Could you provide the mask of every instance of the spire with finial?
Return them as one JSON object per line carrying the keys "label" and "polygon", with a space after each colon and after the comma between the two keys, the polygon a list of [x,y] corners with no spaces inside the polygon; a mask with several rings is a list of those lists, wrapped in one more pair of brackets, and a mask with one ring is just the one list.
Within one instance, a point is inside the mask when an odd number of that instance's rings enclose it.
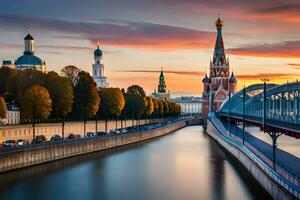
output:
{"label": "spire with finial", "polygon": [[161,93],[165,93],[166,92],[166,88],[164,76],[163,71],[163,67],[161,67],[161,71],[159,79],[158,92]]}
{"label": "spire with finial", "polygon": [[220,13],[219,16],[215,24],[216,24],[217,32],[217,37],[216,39],[214,52],[213,63],[216,66],[221,66],[225,65],[226,61],[224,46],[223,38],[222,36],[222,32],[223,22],[220,17]]}

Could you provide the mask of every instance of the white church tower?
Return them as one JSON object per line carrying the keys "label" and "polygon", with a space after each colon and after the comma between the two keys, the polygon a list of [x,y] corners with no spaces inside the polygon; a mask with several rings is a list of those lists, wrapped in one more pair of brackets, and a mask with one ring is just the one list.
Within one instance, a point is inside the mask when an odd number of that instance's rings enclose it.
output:
{"label": "white church tower", "polygon": [[93,68],[92,76],[94,79],[97,85],[97,87],[108,87],[107,79],[104,75],[104,65],[102,64],[101,63],[103,53],[102,52],[99,48],[99,43],[97,44],[97,48],[94,52],[94,57],[95,63],[94,63],[92,68]]}

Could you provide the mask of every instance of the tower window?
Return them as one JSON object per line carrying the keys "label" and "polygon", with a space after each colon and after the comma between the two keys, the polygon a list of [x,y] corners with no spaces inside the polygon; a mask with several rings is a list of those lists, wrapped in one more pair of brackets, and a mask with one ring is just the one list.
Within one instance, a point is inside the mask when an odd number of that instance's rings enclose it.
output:
{"label": "tower window", "polygon": [[94,73],[96,77],[97,75],[97,70],[94,70]]}

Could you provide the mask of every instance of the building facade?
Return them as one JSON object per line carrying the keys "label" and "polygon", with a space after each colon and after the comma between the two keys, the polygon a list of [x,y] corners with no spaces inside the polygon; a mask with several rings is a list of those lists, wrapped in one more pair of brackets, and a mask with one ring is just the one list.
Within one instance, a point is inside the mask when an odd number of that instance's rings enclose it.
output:
{"label": "building facade", "polygon": [[35,55],[35,41],[31,34],[28,32],[27,36],[24,39],[24,48],[25,48],[22,56],[21,56],[16,60],[14,64],[16,69],[21,69],[19,70],[28,69],[35,69],[43,72],[46,73],[47,71],[46,63],[40,58],[36,56]]}
{"label": "building facade", "polygon": [[15,65],[13,64],[11,60],[3,60],[2,65],[2,67],[6,67],[10,68],[15,69]]}
{"label": "building facade", "polygon": [[202,106],[202,98],[200,97],[196,97],[190,96],[186,97],[182,96],[182,97],[173,98],[170,100],[171,102],[179,104],[181,107],[181,113],[182,115],[186,115],[201,114],[202,110],[201,108]]}
{"label": "building facade", "polygon": [[97,87],[99,87],[103,88],[108,87],[107,77],[105,77],[104,72],[104,66],[101,62],[103,54],[102,50],[100,50],[99,45],[98,43],[97,48],[94,52],[94,63],[92,67],[92,76],[95,81],[97,85]]}
{"label": "building facade", "polygon": [[11,104],[7,104],[7,109],[6,118],[2,120],[5,125],[9,125],[20,124],[20,109],[16,104],[12,103]]}
{"label": "building facade", "polygon": [[155,90],[153,94],[152,92],[152,97],[154,97],[156,99],[168,101],[170,100],[170,94],[169,90],[167,93],[166,88],[165,78],[164,76],[162,68],[161,71],[159,78],[159,82],[157,91]]}
{"label": "building facade", "polygon": [[229,60],[230,59],[226,58],[224,44],[222,34],[223,22],[219,17],[215,24],[217,31],[217,36],[215,44],[213,58],[210,62],[209,75],[206,74],[202,81],[203,85],[202,102],[202,114],[205,119],[210,111],[217,111],[220,107],[223,101],[228,97],[229,93],[232,94],[236,92],[237,80],[232,71],[230,75],[230,69]]}

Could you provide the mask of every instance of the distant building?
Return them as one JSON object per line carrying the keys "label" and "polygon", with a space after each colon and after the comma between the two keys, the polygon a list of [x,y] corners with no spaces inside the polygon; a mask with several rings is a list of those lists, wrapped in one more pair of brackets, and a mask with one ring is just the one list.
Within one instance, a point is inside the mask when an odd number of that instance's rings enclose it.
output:
{"label": "distant building", "polygon": [[154,93],[152,93],[152,97],[154,97],[156,99],[168,101],[170,100],[170,92],[166,92],[166,87],[165,80],[162,68],[161,71],[159,79],[159,83],[157,93],[155,89]]}
{"label": "distant building", "polygon": [[206,74],[202,81],[203,85],[202,102],[202,114],[205,119],[208,115],[209,111],[217,111],[220,107],[223,101],[228,97],[229,93],[235,93],[236,91],[237,80],[233,73],[230,76],[230,72],[229,59],[225,55],[224,42],[223,44],[222,32],[223,22],[219,17],[216,23],[217,33],[217,37],[215,45],[213,59],[210,63],[209,76]]}
{"label": "distant building", "polygon": [[12,60],[3,60],[2,67],[8,67],[14,69],[15,67],[15,65],[10,61]]}
{"label": "distant building", "polygon": [[103,88],[108,87],[108,84],[107,79],[104,75],[104,66],[101,62],[103,54],[103,52],[99,49],[99,45],[98,43],[97,48],[94,52],[94,60],[95,62],[92,67],[93,69],[92,76],[94,79],[97,85],[97,87],[101,87]]}
{"label": "distant building", "polygon": [[28,69],[35,69],[45,73],[47,72],[47,69],[45,61],[44,61],[40,58],[34,55],[35,53],[35,43],[34,39],[30,33],[29,32],[25,38],[24,37],[25,49],[22,56],[21,56],[16,60],[14,64],[16,69],[21,69],[19,70]]}
{"label": "distant building", "polygon": [[16,104],[12,103],[8,104],[7,105],[7,110],[6,119],[3,120],[4,124],[12,125],[15,124],[20,124],[20,109]]}
{"label": "distant building", "polygon": [[202,110],[201,108],[202,104],[202,99],[201,97],[187,96],[188,97],[183,96],[181,97],[173,98],[169,101],[179,104],[181,107],[181,114],[185,115],[194,114],[201,114]]}

